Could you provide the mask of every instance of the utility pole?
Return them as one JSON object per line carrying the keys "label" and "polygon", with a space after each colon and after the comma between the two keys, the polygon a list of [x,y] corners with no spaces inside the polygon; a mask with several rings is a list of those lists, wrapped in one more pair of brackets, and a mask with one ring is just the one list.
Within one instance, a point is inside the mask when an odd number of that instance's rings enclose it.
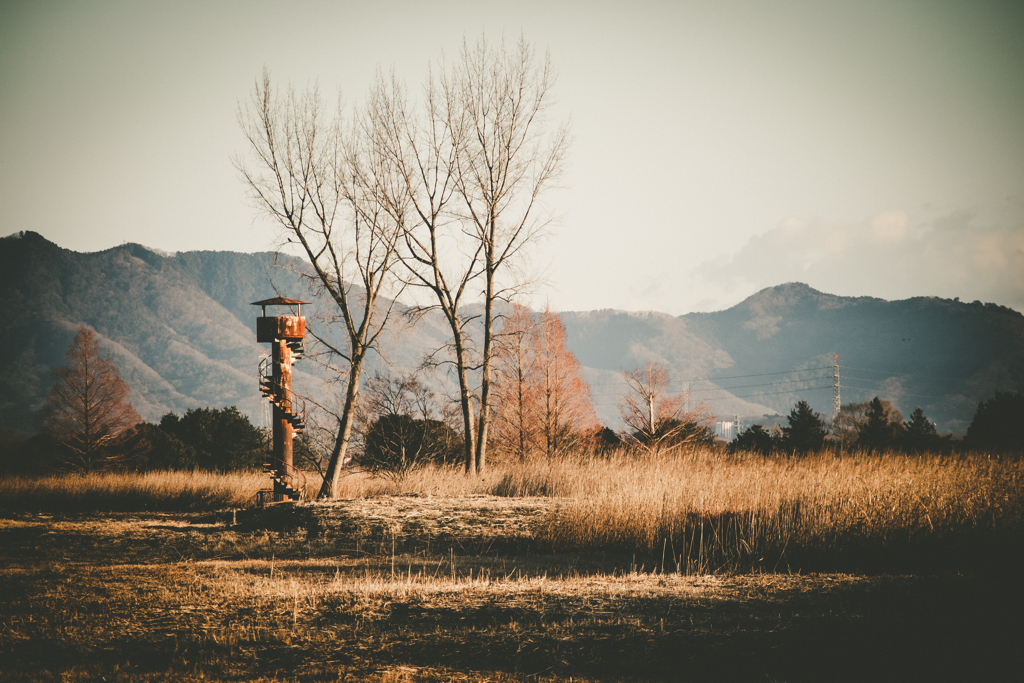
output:
{"label": "utility pole", "polygon": [[833,378],[833,422],[837,418],[841,407],[840,382],[839,355],[834,355]]}
{"label": "utility pole", "polygon": [[656,433],[656,427],[655,414],[654,399],[653,392],[650,392],[648,397],[649,403],[649,411],[650,427],[652,438]]}

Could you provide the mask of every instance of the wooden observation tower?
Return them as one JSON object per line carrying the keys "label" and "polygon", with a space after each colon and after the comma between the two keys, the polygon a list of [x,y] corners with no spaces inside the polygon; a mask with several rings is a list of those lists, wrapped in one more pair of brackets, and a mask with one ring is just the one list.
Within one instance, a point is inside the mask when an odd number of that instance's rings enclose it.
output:
{"label": "wooden observation tower", "polygon": [[[305,318],[301,316],[301,305],[310,303],[282,296],[251,303],[261,307],[261,316],[257,318],[257,342],[271,344],[271,358],[261,361],[259,372],[260,392],[273,404],[273,447],[268,461],[264,465],[264,471],[270,473],[274,483],[273,501],[298,500],[305,479],[293,464],[293,437],[301,433],[305,426],[305,401],[292,391],[292,367],[304,354]],[[294,307],[294,315],[267,316],[267,306],[283,306]]]}

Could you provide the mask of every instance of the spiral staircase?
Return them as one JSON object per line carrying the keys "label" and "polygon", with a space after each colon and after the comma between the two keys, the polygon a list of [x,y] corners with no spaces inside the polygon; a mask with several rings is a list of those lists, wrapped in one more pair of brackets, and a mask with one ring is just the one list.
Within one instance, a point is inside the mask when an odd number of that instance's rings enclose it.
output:
{"label": "spiral staircase", "polygon": [[[273,375],[273,367],[270,358],[264,358],[259,365],[259,383],[261,394],[279,411],[281,416],[291,425],[295,436],[301,434],[305,428],[306,405],[304,399],[290,389],[280,385]],[[282,461],[274,455],[272,448],[267,448],[267,459],[263,465],[263,471],[270,475],[275,484],[275,491],[282,494],[286,500],[298,500],[302,498],[306,480],[304,473],[290,464]],[[303,356],[303,344],[301,340],[287,340],[287,344],[292,351],[291,359],[292,365]]]}
{"label": "spiral staircase", "polygon": [[[274,407],[272,423],[273,447],[269,449],[264,471],[272,476],[273,489],[259,491],[256,504],[262,505],[270,494],[273,501],[300,500],[305,489],[305,474],[293,466],[293,437],[305,429],[306,401],[291,390],[292,366],[304,355],[305,319],[301,314],[301,306],[311,302],[280,296],[255,302],[251,304],[262,308],[256,320],[256,342],[271,344],[271,356],[261,361],[259,368],[259,385],[261,393]],[[289,309],[286,315],[267,315],[267,307],[276,308],[285,307]]]}

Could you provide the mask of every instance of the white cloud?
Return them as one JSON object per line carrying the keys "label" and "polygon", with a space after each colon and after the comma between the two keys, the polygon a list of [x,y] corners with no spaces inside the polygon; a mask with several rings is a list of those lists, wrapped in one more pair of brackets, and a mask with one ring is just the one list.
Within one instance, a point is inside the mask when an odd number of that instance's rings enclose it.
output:
{"label": "white cloud", "polygon": [[764,234],[754,236],[730,257],[705,262],[684,278],[691,309],[712,310],[731,306],[761,288],[797,280],[825,292],[849,296],[874,296],[891,300],[930,295],[993,302],[1024,311],[1024,224],[1011,228],[979,224],[972,212],[960,211],[935,219],[916,222],[903,210],[887,210],[859,223],[814,218],[806,219],[789,218]]}

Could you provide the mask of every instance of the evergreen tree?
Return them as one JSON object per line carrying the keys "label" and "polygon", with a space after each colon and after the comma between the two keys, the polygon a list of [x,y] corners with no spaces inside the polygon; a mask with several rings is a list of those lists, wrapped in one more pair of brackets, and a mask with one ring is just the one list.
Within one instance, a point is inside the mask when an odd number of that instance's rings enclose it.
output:
{"label": "evergreen tree", "polygon": [[169,431],[165,431],[160,425],[145,423],[140,426],[140,434],[147,446],[145,456],[134,463],[141,470],[194,470],[199,468],[199,459],[195,448],[184,443]]}
{"label": "evergreen tree", "polygon": [[429,419],[416,419],[406,414],[386,414],[376,420],[367,433],[364,452],[360,459],[360,464],[369,471],[379,474],[401,475],[430,463],[442,465],[458,463],[464,444],[462,438],[450,427],[442,421]]}
{"label": "evergreen tree", "polygon": [[617,449],[622,445],[622,440],[616,432],[607,426],[601,426],[592,431],[588,436],[587,442],[594,451],[600,453],[604,454]]}
{"label": "evergreen tree", "polygon": [[823,446],[826,432],[825,426],[818,413],[812,410],[806,401],[799,401],[794,407],[787,419],[789,426],[783,428],[783,444],[786,450],[792,453],[801,455],[821,450]]}
{"label": "evergreen tree", "polygon": [[892,448],[897,446],[904,429],[902,419],[898,412],[894,411],[891,417],[882,401],[876,396],[870,403],[867,413],[867,422],[861,427],[857,444],[866,449],[880,451]]}
{"label": "evergreen tree", "polygon": [[168,439],[156,462],[162,459],[168,461],[165,466],[183,469],[199,469],[223,472],[256,468],[262,466],[267,454],[267,444],[263,434],[234,405],[219,410],[210,408],[189,409],[180,417],[172,412],[164,415],[158,427],[174,439]]}
{"label": "evergreen tree", "polygon": [[1024,452],[1024,397],[1020,392],[996,392],[993,399],[980,402],[973,420],[967,431],[965,444],[973,449],[998,453],[1015,452]]}
{"label": "evergreen tree", "polygon": [[759,424],[755,424],[736,437],[729,445],[729,452],[733,453],[745,451],[764,455],[768,455],[781,447],[781,443]]}
{"label": "evergreen tree", "polygon": [[911,416],[910,421],[905,423],[902,444],[907,452],[921,452],[941,449],[943,445],[942,439],[938,436],[935,426],[924,414],[920,407],[916,407]]}
{"label": "evergreen tree", "polygon": [[[832,434],[839,440],[841,449],[849,449],[866,446],[860,441],[861,433],[868,424],[873,401],[877,400],[881,407],[886,421],[891,424],[902,423],[903,417],[890,401],[877,398],[872,401],[844,403],[831,425]],[[877,417],[878,407],[875,405],[876,421]]]}

